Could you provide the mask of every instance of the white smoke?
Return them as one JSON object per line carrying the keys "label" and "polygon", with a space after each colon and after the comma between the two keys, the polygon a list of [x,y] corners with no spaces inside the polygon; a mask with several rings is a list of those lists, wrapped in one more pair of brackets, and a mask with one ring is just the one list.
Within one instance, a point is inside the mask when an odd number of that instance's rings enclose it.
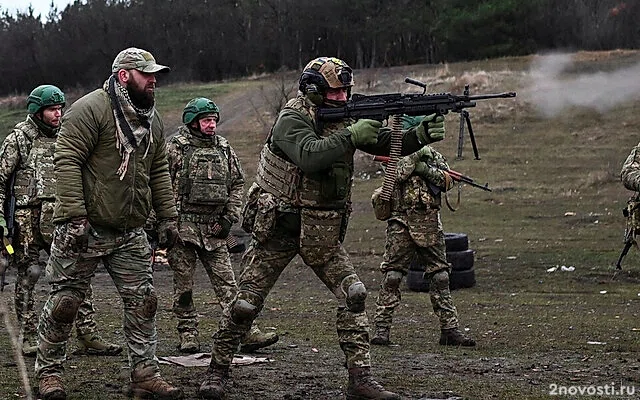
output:
{"label": "white smoke", "polygon": [[622,103],[640,99],[640,63],[613,71],[578,74],[570,74],[565,72],[572,64],[572,56],[567,54],[555,54],[536,57],[529,72],[533,82],[526,92],[526,96],[540,112],[546,116],[551,117],[567,111],[569,107],[577,106],[590,108],[598,112],[603,113]]}

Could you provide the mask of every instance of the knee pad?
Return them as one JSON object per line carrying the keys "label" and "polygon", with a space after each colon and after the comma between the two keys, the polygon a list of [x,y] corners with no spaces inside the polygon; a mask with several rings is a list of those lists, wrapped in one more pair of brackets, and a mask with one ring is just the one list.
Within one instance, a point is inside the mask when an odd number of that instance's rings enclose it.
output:
{"label": "knee pad", "polygon": [[54,321],[65,324],[69,324],[73,323],[82,300],[76,296],[65,294],[61,295],[58,295],[52,300],[53,304],[51,315]]}
{"label": "knee pad", "polygon": [[244,292],[240,292],[230,308],[230,312],[232,321],[237,324],[245,324],[252,323],[255,318],[256,318],[262,307],[263,301],[261,297],[255,294]]}
{"label": "knee pad", "polygon": [[431,285],[436,289],[440,290],[444,290],[449,288],[449,275],[448,271],[444,270],[441,270],[432,275],[430,282],[430,286]]}
{"label": "knee pad", "polygon": [[156,314],[157,310],[158,300],[157,296],[153,288],[150,288],[145,294],[143,298],[141,303],[140,303],[137,311],[139,312],[141,316],[148,319],[153,318]]}
{"label": "knee pad", "polygon": [[27,279],[28,283],[31,287],[35,286],[38,281],[40,277],[42,272],[42,268],[39,265],[35,264],[31,264],[27,269],[25,275],[26,280]]}
{"label": "knee pad", "polygon": [[399,288],[403,276],[402,272],[398,271],[388,271],[385,275],[383,285],[384,286],[389,289],[395,290]]}
{"label": "knee pad", "polygon": [[182,293],[179,297],[177,302],[179,306],[183,307],[187,307],[191,305],[193,301],[192,300],[192,290],[189,290],[189,291]]}
{"label": "knee pad", "polygon": [[360,281],[357,275],[353,274],[343,278],[341,285],[343,291],[346,298],[346,305],[349,310],[353,312],[363,312],[365,309],[365,301],[367,294],[365,285]]}

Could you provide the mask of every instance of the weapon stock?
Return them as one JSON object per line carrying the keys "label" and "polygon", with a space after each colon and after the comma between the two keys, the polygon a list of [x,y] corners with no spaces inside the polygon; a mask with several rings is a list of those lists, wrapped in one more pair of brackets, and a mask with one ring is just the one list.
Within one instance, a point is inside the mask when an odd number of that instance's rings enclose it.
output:
{"label": "weapon stock", "polygon": [[[447,172],[451,177],[454,181],[461,182],[465,183],[482,190],[491,192],[492,191],[488,186],[488,184],[482,185],[476,183],[472,178],[454,170],[443,168],[434,165],[428,164],[431,166],[442,170]],[[385,163],[389,161],[389,157],[385,156],[378,156],[373,156],[373,160],[376,161]]]}

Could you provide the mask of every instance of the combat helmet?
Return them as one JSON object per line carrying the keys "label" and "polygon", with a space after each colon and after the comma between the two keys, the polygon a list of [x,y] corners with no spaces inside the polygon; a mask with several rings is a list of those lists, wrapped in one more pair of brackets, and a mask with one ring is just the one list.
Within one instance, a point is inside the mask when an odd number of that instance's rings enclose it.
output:
{"label": "combat helmet", "polygon": [[40,85],[31,92],[27,99],[27,109],[30,114],[35,114],[44,108],[57,105],[62,105],[63,108],[66,103],[65,95],[59,88],[53,85]]}
{"label": "combat helmet", "polygon": [[333,57],[319,57],[310,61],[304,68],[299,80],[299,89],[301,93],[308,95],[319,94],[323,96],[329,88],[337,89],[346,87],[348,99],[350,96],[350,91],[353,84],[353,75],[352,70],[347,63],[340,59]]}
{"label": "combat helmet", "polygon": [[198,98],[195,98],[188,102],[183,111],[182,120],[185,125],[188,125],[195,120],[198,120],[201,115],[214,113],[217,121],[219,122],[220,118],[219,115],[220,111],[218,107],[212,100],[202,97]]}

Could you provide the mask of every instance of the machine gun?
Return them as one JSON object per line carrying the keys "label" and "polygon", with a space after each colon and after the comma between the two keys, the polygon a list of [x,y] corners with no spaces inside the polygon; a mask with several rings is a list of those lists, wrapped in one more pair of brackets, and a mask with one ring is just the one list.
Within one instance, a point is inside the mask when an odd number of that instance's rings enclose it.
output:
{"label": "machine gun", "polygon": [[393,115],[402,115],[415,116],[435,114],[444,115],[450,112],[460,113],[460,130],[458,146],[458,158],[462,158],[462,150],[465,122],[468,129],[474,153],[476,159],[480,159],[469,115],[465,109],[475,107],[478,100],[516,97],[516,92],[506,92],[495,94],[470,95],[469,85],[465,85],[463,95],[456,95],[449,93],[438,93],[432,94],[426,93],[426,84],[417,80],[407,77],[404,82],[423,88],[423,92],[419,94],[409,94],[399,93],[371,95],[354,94],[350,100],[342,107],[335,107],[318,108],[317,117],[320,122],[327,122],[338,121],[346,118],[361,119],[365,118],[381,121],[386,120]]}
{"label": "machine gun", "polygon": [[640,204],[640,194],[629,199],[625,208],[623,208],[623,214],[626,219],[626,223],[624,239],[624,247],[616,263],[616,269],[620,270],[622,269],[621,262],[633,245],[639,247],[635,238],[638,231],[640,220],[639,210]]}

